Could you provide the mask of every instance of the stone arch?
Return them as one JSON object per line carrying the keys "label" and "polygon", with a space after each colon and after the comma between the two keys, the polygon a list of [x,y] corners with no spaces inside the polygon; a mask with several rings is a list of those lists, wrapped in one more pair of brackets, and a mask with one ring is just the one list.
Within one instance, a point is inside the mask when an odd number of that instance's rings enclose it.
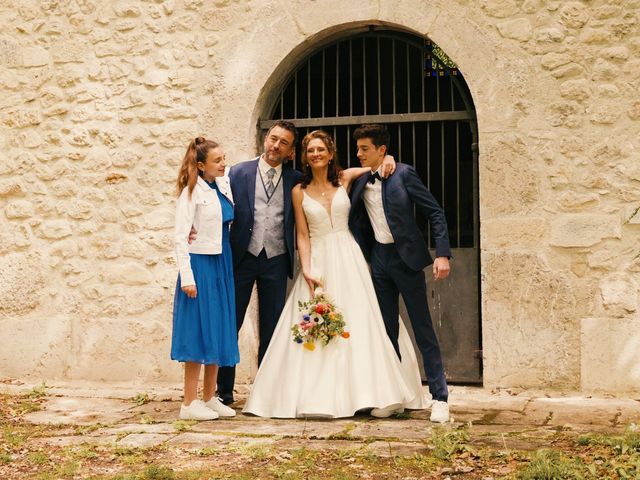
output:
{"label": "stone arch", "polygon": [[[432,314],[436,315],[434,322],[438,327],[445,363],[449,365],[448,376],[451,381],[472,383],[481,382],[482,374],[481,362],[477,354],[481,347],[480,338],[480,306],[477,282],[479,275],[479,248],[477,240],[470,241],[471,243],[461,244],[455,232],[460,232],[459,205],[450,210],[448,214],[450,221],[450,231],[454,253],[460,267],[460,272],[464,272],[465,279],[461,284],[462,273],[444,288],[439,285],[430,285],[430,298],[433,294],[440,301],[434,302],[440,306],[432,309]],[[352,22],[332,27],[317,33],[293,48],[276,67],[267,81],[263,86],[255,106],[254,116],[256,120],[260,120],[261,128],[267,128],[269,120],[283,117],[271,117],[271,113],[286,83],[290,80],[293,71],[299,73],[299,67],[305,68],[306,62],[312,57],[316,58],[322,51],[322,61],[324,66],[324,58],[325,47],[335,48],[336,42],[350,42],[355,38],[393,38],[400,43],[407,42],[407,45],[422,45],[422,39],[427,38],[415,30],[394,23],[382,22]],[[459,88],[469,116],[464,118],[464,128],[471,130],[468,141],[462,143],[460,149],[464,151],[464,155],[469,161],[466,170],[474,179],[469,179],[468,187],[464,191],[465,202],[462,211],[467,212],[477,212],[477,174],[471,174],[471,165],[477,165],[477,155],[471,151],[477,152],[477,126],[473,114],[473,100],[466,88],[466,79],[459,76],[450,76],[452,83],[447,79],[444,85],[451,85],[451,89],[455,85]],[[405,118],[394,117],[395,111],[395,93],[393,93],[394,101],[393,114],[389,114],[385,120],[359,120],[346,118],[340,114],[330,114],[326,117],[337,117],[332,119],[342,125],[351,124],[350,128],[357,126],[353,121],[383,121],[391,126],[399,126],[393,122],[408,122],[412,112],[425,112],[425,115],[436,115],[441,113],[440,107],[437,108],[438,112],[428,113],[432,110],[424,110],[425,105],[423,100],[422,110],[406,110]],[[470,213],[473,218],[469,219],[469,223],[463,223],[463,228],[469,225],[469,238],[477,238],[477,217],[474,213]],[[435,85],[430,82],[437,80],[432,77],[425,82],[423,89],[423,99],[426,92],[434,92],[426,95],[430,98],[435,94]],[[334,126],[335,141],[346,148],[345,133],[344,129],[337,133]],[[465,302],[452,302],[453,298],[449,298],[453,291],[464,292]],[[430,170],[425,156],[418,155],[420,170]],[[460,113],[460,106],[456,107],[452,105],[449,113],[449,107],[444,107],[442,114],[453,113]],[[443,154],[443,170],[445,159],[453,160],[445,162],[455,170],[456,162],[455,157],[447,157]],[[416,160],[415,148],[416,143],[427,141],[425,136],[420,136],[418,140],[414,140],[414,167]],[[460,182],[456,188],[454,179],[454,186],[443,187],[441,191],[450,192],[460,188]],[[302,125],[311,120],[323,121],[319,119],[306,118],[304,113],[299,119]],[[429,135],[428,143],[436,146],[439,142]],[[394,80],[393,91],[404,88],[402,83],[396,85]],[[426,184],[435,187],[438,191],[438,185],[429,184],[427,173],[423,180]],[[321,123],[311,127],[307,124],[306,128],[326,128]],[[445,124],[439,124],[434,117],[430,125],[439,126]],[[256,147],[260,151],[260,136],[259,132]],[[390,98],[391,93],[387,90],[383,97]],[[440,91],[441,80],[437,79],[438,91]],[[305,127],[299,125],[303,136]],[[414,58],[419,63],[419,52]],[[448,124],[459,125],[451,120]],[[283,114],[285,118],[296,118]],[[401,158],[410,158],[410,154]],[[440,195],[434,191],[437,199]],[[385,113],[380,109],[379,115]],[[386,58],[378,54],[378,58]],[[421,80],[416,76],[418,84]],[[407,63],[409,54],[407,49]],[[322,96],[324,100],[324,86]],[[354,86],[354,91],[359,87]],[[413,120],[419,119],[414,116]],[[322,110],[324,117],[324,106]],[[362,115],[361,113],[351,115]]]}

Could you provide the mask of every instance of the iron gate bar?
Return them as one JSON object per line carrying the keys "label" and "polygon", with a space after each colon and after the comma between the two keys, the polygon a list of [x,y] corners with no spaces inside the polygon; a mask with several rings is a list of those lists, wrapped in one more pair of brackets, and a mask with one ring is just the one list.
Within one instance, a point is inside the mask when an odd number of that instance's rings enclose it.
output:
{"label": "iron gate bar", "polygon": [[406,57],[407,91],[407,113],[411,113],[411,91],[410,84],[411,86],[410,61],[410,56],[409,45],[405,44]]}
{"label": "iron gate bar", "polygon": [[[358,124],[373,123],[389,123],[428,122],[466,120],[467,121],[476,119],[475,112],[461,111],[454,111],[452,112],[427,112],[407,114],[363,115],[354,116],[334,117],[295,118],[283,119],[284,120],[290,121],[300,128],[311,127],[320,125],[333,126]],[[268,129],[278,120],[259,120],[259,127],[262,129]]]}
{"label": "iron gate bar", "polygon": [[312,74],[311,69],[311,57],[310,57],[307,62],[307,116],[311,118],[311,78]]}
{"label": "iron gate bar", "polygon": [[325,57],[326,49],[322,49],[322,89],[321,100],[322,98],[321,107],[321,114],[323,118],[325,115],[325,81],[326,77],[325,66]]}
{"label": "iron gate bar", "polygon": [[[367,113],[367,57],[364,52],[365,52],[364,37],[362,40],[362,81],[363,95],[364,95],[362,103],[363,114],[366,115]],[[351,47],[352,43],[349,40],[349,66],[350,70],[353,62]],[[349,81],[350,88],[349,92],[351,95],[351,104],[353,107],[353,77],[351,77],[351,81]],[[349,110],[349,115],[353,115],[353,110]]]}
{"label": "iron gate bar", "polygon": [[[395,39],[393,39],[392,42],[392,85],[396,86],[396,66],[395,43]],[[393,96],[392,113],[395,114],[397,113],[396,108],[396,90],[394,87],[393,92]]]}
{"label": "iron gate bar", "polygon": [[335,89],[336,93],[335,116],[339,116],[339,75],[340,71],[339,67],[340,49],[340,41],[336,45],[336,82]]}
{"label": "iron gate bar", "polygon": [[444,125],[441,125],[440,132],[440,142],[441,176],[441,206],[444,211],[446,208],[446,199],[445,194],[446,190],[445,179],[445,167],[446,169],[445,160]]}
{"label": "iron gate bar", "polygon": [[457,176],[456,185],[456,200],[457,216],[457,245],[460,246],[461,244],[460,229],[460,141],[459,124],[460,123],[456,122],[456,178]]}

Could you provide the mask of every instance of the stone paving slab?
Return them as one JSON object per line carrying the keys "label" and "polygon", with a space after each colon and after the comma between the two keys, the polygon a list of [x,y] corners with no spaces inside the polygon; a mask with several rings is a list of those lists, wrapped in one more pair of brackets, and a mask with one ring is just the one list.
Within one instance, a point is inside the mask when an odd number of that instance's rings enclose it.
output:
{"label": "stone paving slab", "polygon": [[131,417],[131,405],[121,400],[105,398],[95,398],[91,399],[72,397],[49,397],[44,404],[43,410],[30,413],[25,415],[25,420],[35,424],[66,424],[77,425],[110,424],[119,422]]}
{"label": "stone paving slab", "polygon": [[114,445],[118,439],[118,437],[114,435],[73,435],[69,436],[57,436],[37,438],[32,441],[35,446],[41,446],[45,448],[52,446],[64,447],[68,446],[88,444],[89,445]]}
{"label": "stone paving slab", "polygon": [[353,437],[360,438],[374,438],[397,439],[402,439],[412,441],[420,441],[426,438],[430,438],[432,434],[432,424],[427,425],[425,421],[406,420],[392,419],[376,420],[358,424],[350,433]]}
{"label": "stone paving slab", "polygon": [[274,420],[251,417],[240,416],[230,420],[220,419],[212,421],[202,422],[192,426],[190,430],[197,432],[222,433],[244,433],[252,435],[264,435],[301,436],[304,431],[305,425],[303,421],[293,420]]}
{"label": "stone paving slab", "polygon": [[127,448],[151,448],[164,443],[171,438],[170,436],[165,434],[143,433],[132,433],[117,441],[117,446]]}
{"label": "stone paving slab", "polygon": [[546,414],[550,417],[547,424],[558,425],[571,424],[616,426],[623,415],[630,420],[640,420],[640,403],[632,400],[619,400],[586,398],[570,397],[568,398],[547,398],[533,399],[527,406],[525,411],[527,416]]}
{"label": "stone paving slab", "polygon": [[138,423],[134,424],[123,424],[116,427],[112,427],[100,430],[103,434],[113,434],[117,435],[129,433],[165,434],[172,434],[177,433],[176,429],[171,423],[143,424]]}
{"label": "stone paving slab", "polygon": [[507,392],[499,392],[493,393],[482,388],[457,386],[450,386],[449,401],[450,405],[461,411],[472,412],[484,411],[494,409],[498,406],[502,410],[523,411],[532,398],[535,398],[533,392],[526,392],[519,394],[511,394]]}
{"label": "stone paving slab", "polygon": [[385,457],[390,458],[396,456],[413,456],[417,454],[423,454],[427,453],[429,449],[425,444],[417,443],[399,442],[375,441],[365,446],[366,450],[379,457]]}
{"label": "stone paving slab", "polygon": [[356,422],[356,421],[350,419],[348,420],[326,420],[322,421],[316,420],[309,420],[304,422],[304,426],[302,436],[311,439],[324,439],[341,435],[353,428]]}
{"label": "stone paving slab", "polygon": [[185,432],[178,435],[166,439],[166,444],[172,446],[179,446],[189,448],[200,448],[221,446],[221,444],[227,444],[234,438],[227,435],[207,433],[189,432]]}

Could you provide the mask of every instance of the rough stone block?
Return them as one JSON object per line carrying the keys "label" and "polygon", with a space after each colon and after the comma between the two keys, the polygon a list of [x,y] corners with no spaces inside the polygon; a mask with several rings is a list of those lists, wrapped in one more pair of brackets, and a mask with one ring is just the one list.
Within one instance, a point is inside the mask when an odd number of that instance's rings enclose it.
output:
{"label": "rough stone block", "polygon": [[12,202],[8,203],[5,209],[5,215],[10,219],[16,219],[29,218],[33,216],[34,212],[34,208],[32,203],[28,201],[24,200],[17,200]]}
{"label": "rough stone block", "polygon": [[[182,381],[182,369],[180,363],[171,361],[169,357],[171,330],[170,312],[167,310],[167,317],[160,320],[147,319],[143,321],[134,317],[119,319],[97,317],[74,319],[72,334],[72,344],[73,354],[68,370],[68,375],[72,378],[100,381],[108,380],[115,381],[147,380],[159,379],[176,382]],[[105,368],[96,368],[96,365],[105,365]],[[141,339],[145,345],[141,350]]]}
{"label": "rough stone block", "polygon": [[579,101],[583,101],[591,97],[591,90],[589,86],[589,81],[582,79],[577,80],[570,80],[563,82],[560,86],[560,92],[563,97],[573,100]]}
{"label": "rough stone block", "polygon": [[39,253],[15,253],[0,257],[0,313],[7,315],[21,315],[34,309],[40,304],[47,268],[44,260]]}
{"label": "rough stone block", "polygon": [[483,286],[483,335],[484,381],[486,387],[519,386],[527,388],[569,388],[577,386],[579,366],[579,339],[577,322],[575,318],[576,298],[573,288],[572,275],[551,267],[544,259],[537,255],[501,251],[497,253],[486,254],[482,256]]}
{"label": "rough stone block", "polygon": [[616,61],[626,61],[629,57],[629,50],[626,46],[622,45],[617,45],[617,46],[606,48],[601,51],[601,56],[609,60]]}
{"label": "rough stone block", "polygon": [[25,190],[22,183],[16,179],[17,180],[5,180],[0,183],[0,198],[4,197],[17,196],[21,196],[25,194]]}
{"label": "rough stone block", "polygon": [[569,54],[552,52],[546,54],[542,56],[542,67],[548,70],[552,70],[559,67],[567,64],[571,62],[572,58]]}
{"label": "rough stone block", "polygon": [[151,212],[144,217],[145,224],[145,228],[155,231],[169,229],[174,227],[175,211],[172,209],[167,208],[163,208]]}
{"label": "rough stone block", "polygon": [[621,238],[621,220],[619,215],[615,214],[610,215],[594,214],[562,214],[552,221],[551,230],[551,245],[561,247],[588,247],[596,244],[605,238]]}
{"label": "rough stone block", "polygon": [[497,24],[498,31],[503,37],[516,40],[523,42],[529,40],[532,35],[532,29],[530,21],[525,18],[516,18],[518,19],[508,20]]}
{"label": "rough stone block", "polygon": [[67,237],[73,234],[70,223],[65,220],[51,220],[42,223],[37,231],[38,234],[43,238],[51,240],[57,240],[62,238]]}
{"label": "rough stone block", "polygon": [[137,285],[147,285],[153,281],[153,277],[150,271],[139,264],[140,263],[129,262],[127,263],[121,263],[104,273],[105,276],[108,282],[112,284]]}
{"label": "rough stone block", "polygon": [[618,317],[623,317],[637,311],[638,307],[638,298],[640,290],[639,286],[632,276],[621,273],[617,273],[602,279],[599,283],[600,293],[603,306],[608,315]]}
{"label": "rough stone block", "polygon": [[564,210],[579,210],[593,207],[599,203],[600,199],[599,195],[595,193],[579,193],[572,191],[566,192],[561,195],[557,202],[558,206]]}
{"label": "rough stone block", "polygon": [[[47,313],[45,317],[29,318],[0,315],[0,330],[5,338],[0,349],[0,361],[2,376],[18,378],[27,378],[39,380],[46,380],[65,377],[69,357],[72,355],[70,321],[68,317]],[[6,304],[7,298],[0,298],[0,307]],[[0,271],[0,282],[3,275]]]}
{"label": "rough stone block", "polygon": [[51,58],[49,52],[45,49],[41,47],[27,47],[22,50],[23,58],[23,67],[35,67],[47,65],[49,64]]}
{"label": "rough stone block", "polygon": [[640,394],[640,317],[636,316],[632,318],[583,318],[580,323],[581,353],[581,387],[583,391],[606,392],[624,392],[636,395]]}
{"label": "rough stone block", "polygon": [[560,20],[566,27],[579,29],[584,26],[589,19],[591,10],[582,3],[578,2],[563,2],[560,12]]}
{"label": "rough stone block", "polygon": [[546,219],[539,217],[511,217],[494,219],[483,222],[481,232],[482,239],[481,240],[482,247],[489,250],[495,248],[511,250],[529,250],[545,242],[548,229],[548,224]]}
{"label": "rough stone block", "polygon": [[500,18],[506,18],[515,15],[518,11],[518,6],[514,0],[487,0],[481,3],[482,7],[488,15],[493,17]]}

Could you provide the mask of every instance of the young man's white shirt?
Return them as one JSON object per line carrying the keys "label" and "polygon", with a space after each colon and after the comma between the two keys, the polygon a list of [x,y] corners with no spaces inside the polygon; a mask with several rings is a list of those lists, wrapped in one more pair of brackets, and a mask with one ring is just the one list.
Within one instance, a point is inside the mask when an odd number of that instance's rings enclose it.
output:
{"label": "young man's white shirt", "polygon": [[[382,197],[382,180],[376,180],[373,184],[367,181],[363,195],[363,201],[371,223],[376,241],[382,244],[390,244],[394,242],[384,211]],[[378,175],[382,175],[382,164],[377,171]]]}

